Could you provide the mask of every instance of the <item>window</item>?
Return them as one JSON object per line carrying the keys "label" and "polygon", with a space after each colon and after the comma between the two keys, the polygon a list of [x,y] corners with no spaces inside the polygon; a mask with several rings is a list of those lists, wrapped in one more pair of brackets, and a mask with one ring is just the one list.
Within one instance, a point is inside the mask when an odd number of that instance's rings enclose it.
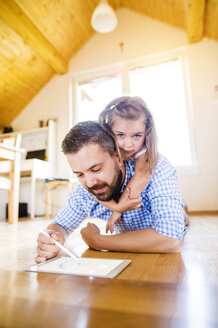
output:
{"label": "window", "polygon": [[107,104],[111,100],[122,95],[122,84],[121,75],[116,75],[112,76],[106,76],[102,78],[95,79],[82,82],[79,82],[77,86],[77,122],[87,120],[98,120],[98,115]]}
{"label": "window", "polygon": [[137,95],[144,99],[152,113],[155,122],[158,138],[158,148],[161,153],[165,154],[174,166],[189,166],[192,164],[187,119],[187,118],[182,67],[179,59],[143,68],[136,68],[129,71],[130,89],[130,95]]}
{"label": "window", "polygon": [[94,73],[90,78],[83,79],[81,76],[74,79],[74,84],[75,88],[74,93],[76,100],[74,114],[74,123],[84,120],[97,120],[99,114],[107,104],[114,98],[124,95],[138,96],[144,99],[153,115],[156,127],[158,139],[158,148],[159,152],[166,156],[175,167],[189,167],[193,166],[193,150],[191,146],[191,142],[187,106],[188,103],[185,90],[186,83],[185,82],[186,77],[184,71],[183,56],[174,56],[168,58],[152,61],[131,61],[116,67],[116,74],[107,74],[102,71],[101,76],[96,78]]}

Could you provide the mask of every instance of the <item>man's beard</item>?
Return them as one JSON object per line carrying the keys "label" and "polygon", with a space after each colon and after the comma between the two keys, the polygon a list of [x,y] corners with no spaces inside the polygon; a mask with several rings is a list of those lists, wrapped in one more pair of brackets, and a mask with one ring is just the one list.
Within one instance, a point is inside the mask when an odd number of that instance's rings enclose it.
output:
{"label": "man's beard", "polygon": [[[111,184],[109,185],[108,183],[104,182],[100,183],[102,184],[95,185],[91,188],[87,188],[87,189],[91,194],[95,196],[97,200],[104,201],[108,201],[114,198],[120,194],[121,185],[123,177],[122,171],[119,168],[116,163],[115,168],[115,175]],[[97,195],[94,191],[105,187],[106,187],[106,190],[102,193],[97,193]]]}

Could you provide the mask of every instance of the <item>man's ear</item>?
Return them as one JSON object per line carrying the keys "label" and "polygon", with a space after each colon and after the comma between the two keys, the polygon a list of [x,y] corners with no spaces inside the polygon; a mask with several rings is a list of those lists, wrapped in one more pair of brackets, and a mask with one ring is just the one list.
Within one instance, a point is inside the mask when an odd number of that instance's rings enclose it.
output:
{"label": "man's ear", "polygon": [[123,166],[123,160],[117,150],[116,152],[115,150],[114,155],[115,159],[116,159],[119,166],[121,169]]}

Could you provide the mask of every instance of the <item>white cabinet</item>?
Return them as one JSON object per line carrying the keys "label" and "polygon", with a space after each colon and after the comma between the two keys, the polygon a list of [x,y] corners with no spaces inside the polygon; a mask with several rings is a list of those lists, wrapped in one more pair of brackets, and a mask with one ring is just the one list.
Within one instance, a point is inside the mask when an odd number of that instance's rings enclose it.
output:
{"label": "white cabinet", "polygon": [[[56,124],[53,120],[49,120],[48,127],[45,127],[31,130],[19,131],[14,132],[7,135],[10,135],[20,133],[22,137],[21,142],[21,148],[25,148],[26,153],[23,157],[21,163],[21,176],[31,176],[31,189],[30,212],[31,218],[34,218],[35,210],[35,198],[36,180],[39,179],[43,180],[46,178],[54,176],[55,172],[56,154]],[[9,171],[7,165],[0,163],[0,173]],[[5,136],[8,134],[3,134]]]}

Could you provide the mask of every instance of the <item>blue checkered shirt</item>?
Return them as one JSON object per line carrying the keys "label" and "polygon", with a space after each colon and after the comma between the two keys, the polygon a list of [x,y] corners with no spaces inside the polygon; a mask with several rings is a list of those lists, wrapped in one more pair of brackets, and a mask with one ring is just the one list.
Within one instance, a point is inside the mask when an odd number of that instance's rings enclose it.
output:
{"label": "blue checkered shirt", "polygon": [[[185,230],[184,223],[184,204],[182,200],[180,190],[178,185],[177,172],[163,155],[159,155],[158,161],[148,184],[141,194],[142,206],[138,209],[125,212],[122,215],[121,223],[115,223],[115,229],[116,233],[121,233],[136,230],[150,228],[154,229],[158,232],[169,237],[182,239]],[[69,194],[68,203],[57,215],[53,222],[61,226],[69,233],[76,229],[87,217],[95,218],[97,217],[103,220],[108,221],[113,212],[97,202],[93,196],[81,185],[79,184],[77,188]],[[135,162],[125,162],[126,172],[125,178],[122,187],[121,192],[123,192],[126,186],[134,174]]]}

